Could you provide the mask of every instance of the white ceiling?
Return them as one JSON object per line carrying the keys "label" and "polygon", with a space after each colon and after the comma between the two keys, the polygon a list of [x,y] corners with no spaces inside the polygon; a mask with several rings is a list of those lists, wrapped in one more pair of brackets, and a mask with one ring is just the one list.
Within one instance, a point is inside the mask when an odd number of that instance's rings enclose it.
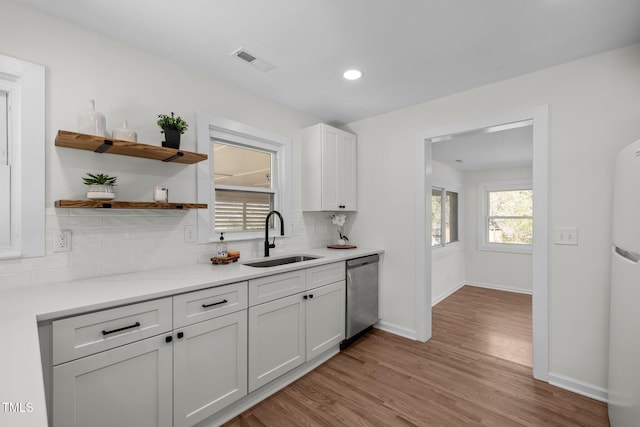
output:
{"label": "white ceiling", "polygon": [[524,167],[532,167],[533,155],[533,128],[530,124],[522,127],[494,132],[485,129],[454,136],[450,139],[432,144],[432,156],[434,160],[464,172],[497,169]]}
{"label": "white ceiling", "polygon": [[[204,0],[119,0],[99,1],[77,0],[14,0],[37,8],[100,33],[152,52],[294,109],[308,113],[330,124],[338,125],[387,112],[640,41],[640,1],[636,0]],[[265,73],[228,54],[241,46],[277,67]],[[350,82],[342,78],[342,72],[349,67],[359,67],[366,73],[360,81]]]}

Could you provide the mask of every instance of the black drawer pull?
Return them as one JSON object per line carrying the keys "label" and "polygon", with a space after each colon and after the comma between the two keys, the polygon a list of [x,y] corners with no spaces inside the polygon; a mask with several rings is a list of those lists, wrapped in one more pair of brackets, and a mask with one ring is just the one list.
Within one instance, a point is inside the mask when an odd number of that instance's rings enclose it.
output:
{"label": "black drawer pull", "polygon": [[108,331],[106,330],[102,330],[102,332],[103,336],[106,335],[118,332],[125,330],[130,329],[141,326],[140,322],[136,322],[135,324],[128,326],[112,330]]}
{"label": "black drawer pull", "polygon": [[206,308],[218,305],[227,303],[228,302],[225,298],[224,300],[217,302],[209,304],[202,304],[202,307],[205,308]]}

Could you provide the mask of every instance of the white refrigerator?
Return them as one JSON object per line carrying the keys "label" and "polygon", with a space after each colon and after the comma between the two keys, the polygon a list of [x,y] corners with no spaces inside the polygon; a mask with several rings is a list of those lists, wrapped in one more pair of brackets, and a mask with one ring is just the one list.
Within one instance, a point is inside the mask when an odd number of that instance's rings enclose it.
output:
{"label": "white refrigerator", "polygon": [[609,416],[612,427],[640,427],[640,139],[619,152],[616,160],[614,190],[612,263],[610,315],[609,382]]}

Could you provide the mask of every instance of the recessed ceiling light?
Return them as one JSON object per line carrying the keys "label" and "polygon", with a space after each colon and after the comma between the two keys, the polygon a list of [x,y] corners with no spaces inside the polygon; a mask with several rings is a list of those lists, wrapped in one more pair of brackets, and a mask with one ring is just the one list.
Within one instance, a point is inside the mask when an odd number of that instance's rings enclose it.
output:
{"label": "recessed ceiling light", "polygon": [[361,78],[363,74],[363,72],[359,70],[355,69],[351,69],[349,70],[348,70],[343,73],[343,77],[348,80],[356,80]]}

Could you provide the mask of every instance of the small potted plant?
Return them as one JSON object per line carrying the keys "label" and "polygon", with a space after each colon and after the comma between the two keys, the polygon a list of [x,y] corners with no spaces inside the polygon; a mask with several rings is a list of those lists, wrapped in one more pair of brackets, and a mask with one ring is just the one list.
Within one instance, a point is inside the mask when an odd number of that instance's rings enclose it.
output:
{"label": "small potted plant", "polygon": [[116,185],[117,177],[101,173],[93,174],[87,172],[87,177],[83,177],[84,184],[88,186],[87,198],[93,200],[110,200],[114,199],[115,195],[113,188]]}
{"label": "small potted plant", "polygon": [[170,116],[165,114],[159,114],[157,123],[165,135],[165,141],[161,142],[163,147],[175,148],[179,148],[180,142],[180,137],[188,128],[188,124],[179,116],[175,116],[172,111]]}

